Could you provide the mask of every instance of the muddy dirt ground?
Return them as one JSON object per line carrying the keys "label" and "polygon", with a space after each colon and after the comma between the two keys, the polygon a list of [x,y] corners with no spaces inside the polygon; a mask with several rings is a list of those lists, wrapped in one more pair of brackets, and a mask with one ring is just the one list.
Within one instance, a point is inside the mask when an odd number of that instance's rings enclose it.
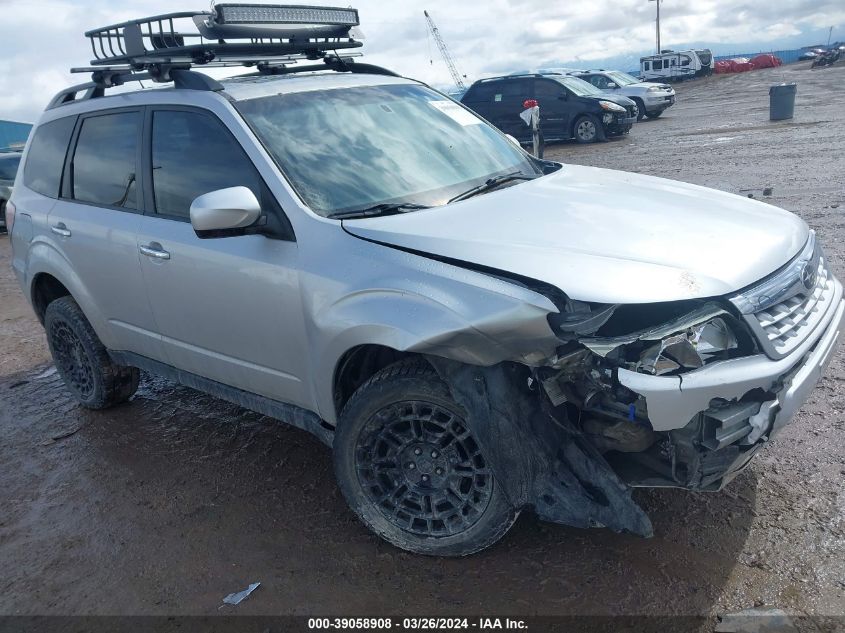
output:
{"label": "muddy dirt ground", "polygon": [[[654,539],[544,524],[525,513],[501,544],[466,560],[440,560],[405,554],[368,533],[348,510],[334,482],[329,452],[308,434],[162,380],[147,377],[136,397],[122,407],[94,414],[76,406],[51,368],[43,332],[11,276],[8,238],[0,236],[0,614],[419,614],[715,614],[765,604],[812,616],[845,614],[845,350],[840,350],[825,377],[794,422],[725,491],[709,495],[669,490],[635,492],[655,523]],[[678,104],[660,119],[639,123],[628,138],[596,146],[560,145],[548,148],[547,156],[564,161],[642,172],[762,197],[763,187],[774,187],[767,201],[794,211],[818,231],[835,273],[845,279],[845,109],[845,66],[811,73],[804,65],[678,85]],[[768,122],[768,85],[784,80],[799,83],[795,120]],[[257,580],[263,585],[239,607],[218,610],[222,597]]]}

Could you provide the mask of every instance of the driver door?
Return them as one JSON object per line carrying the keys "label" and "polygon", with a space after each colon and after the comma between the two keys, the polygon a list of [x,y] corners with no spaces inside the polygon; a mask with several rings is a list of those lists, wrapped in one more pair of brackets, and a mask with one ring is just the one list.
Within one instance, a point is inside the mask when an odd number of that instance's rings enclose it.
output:
{"label": "driver door", "polygon": [[572,114],[573,108],[570,94],[564,86],[554,80],[538,78],[534,82],[534,97],[538,102],[540,109],[541,130],[546,139],[571,139]]}
{"label": "driver door", "polygon": [[297,245],[291,232],[287,240],[257,235],[207,239],[198,238],[190,222],[189,211],[193,198],[211,191],[236,186],[249,187],[260,202],[264,213],[284,215],[245,152],[225,126],[213,114],[192,108],[151,108],[146,122],[150,144],[146,160],[151,167],[146,184],[151,202],[141,223],[137,243],[149,302],[159,329],[168,363],[176,368],[267,397],[299,405],[306,405],[302,376],[306,338],[299,286]]}

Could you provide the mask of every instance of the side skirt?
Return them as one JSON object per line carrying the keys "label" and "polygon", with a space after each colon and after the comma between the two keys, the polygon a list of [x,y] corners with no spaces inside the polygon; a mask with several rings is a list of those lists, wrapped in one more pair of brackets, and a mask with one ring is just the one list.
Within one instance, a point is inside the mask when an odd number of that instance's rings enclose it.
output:
{"label": "side skirt", "polygon": [[272,399],[226,385],[131,352],[109,350],[109,355],[115,363],[127,366],[133,366],[226,401],[230,402],[311,433],[328,446],[333,446],[334,428],[313,412],[297,406]]}

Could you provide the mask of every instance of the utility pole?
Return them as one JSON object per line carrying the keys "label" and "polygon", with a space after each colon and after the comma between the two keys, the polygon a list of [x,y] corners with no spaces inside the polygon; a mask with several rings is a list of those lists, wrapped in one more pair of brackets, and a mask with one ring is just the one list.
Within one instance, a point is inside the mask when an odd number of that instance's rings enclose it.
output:
{"label": "utility pole", "polygon": [[829,35],[827,43],[827,47],[829,48],[831,39],[833,26],[832,25],[829,29]]}
{"label": "utility pole", "polygon": [[660,23],[660,4],[662,0],[649,0],[649,2],[656,2],[656,36],[657,50],[657,54],[661,53]]}

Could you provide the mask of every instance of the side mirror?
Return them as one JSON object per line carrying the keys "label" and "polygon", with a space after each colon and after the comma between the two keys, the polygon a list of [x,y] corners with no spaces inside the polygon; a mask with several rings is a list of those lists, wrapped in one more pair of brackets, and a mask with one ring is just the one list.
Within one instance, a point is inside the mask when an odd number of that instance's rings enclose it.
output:
{"label": "side mirror", "polygon": [[613,82],[609,82],[607,85],[607,88],[610,89],[617,89],[618,87],[618,85],[617,84]]}
{"label": "side mirror", "polygon": [[201,238],[226,237],[246,234],[246,229],[258,223],[262,217],[260,204],[253,192],[249,188],[242,186],[237,186],[209,192],[198,197],[193,201],[190,207],[190,215],[191,223],[197,235]]}

